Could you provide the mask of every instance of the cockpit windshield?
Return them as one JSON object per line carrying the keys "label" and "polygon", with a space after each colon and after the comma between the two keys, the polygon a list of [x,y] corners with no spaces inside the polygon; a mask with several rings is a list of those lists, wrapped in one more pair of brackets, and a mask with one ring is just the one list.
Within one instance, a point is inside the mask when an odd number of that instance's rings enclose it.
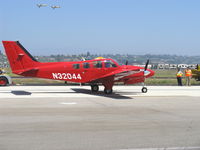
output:
{"label": "cockpit windshield", "polygon": [[113,67],[114,68],[118,66],[111,60],[105,60],[104,63],[105,64],[105,68],[109,68]]}

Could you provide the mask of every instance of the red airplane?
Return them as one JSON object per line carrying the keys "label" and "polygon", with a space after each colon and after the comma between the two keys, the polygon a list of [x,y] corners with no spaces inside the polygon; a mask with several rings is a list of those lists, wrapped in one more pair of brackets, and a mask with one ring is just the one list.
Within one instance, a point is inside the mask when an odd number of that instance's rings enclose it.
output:
{"label": "red airplane", "polygon": [[[100,57],[96,59],[83,61],[71,62],[38,62],[21,44],[17,41],[3,41],[4,48],[13,73],[19,75],[27,77],[33,77],[51,79],[82,83],[89,83],[91,86],[91,91],[96,93],[99,89],[99,84],[101,84],[105,87],[104,91],[107,95],[112,93],[112,88],[115,82],[122,82],[125,84],[131,84],[140,83],[140,82],[144,83],[145,79],[154,75],[154,71],[147,69],[149,61],[146,62],[145,68],[136,66],[127,65],[122,65],[120,66],[117,62],[112,59],[107,59]],[[143,86],[142,90],[143,94],[147,92],[147,88]]]}

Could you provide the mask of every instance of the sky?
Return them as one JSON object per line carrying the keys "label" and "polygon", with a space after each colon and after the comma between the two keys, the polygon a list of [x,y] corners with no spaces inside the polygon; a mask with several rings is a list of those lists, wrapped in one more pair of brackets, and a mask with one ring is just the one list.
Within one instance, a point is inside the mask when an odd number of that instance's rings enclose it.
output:
{"label": "sky", "polygon": [[[134,54],[138,55],[147,54],[194,55],[200,55],[200,0],[0,0],[0,40],[19,40],[24,47],[33,55],[70,54],[80,54],[85,53],[88,51],[93,54]],[[36,4],[58,5],[62,7],[54,10],[49,7],[38,8]],[[2,44],[0,44],[0,50],[4,50]]]}

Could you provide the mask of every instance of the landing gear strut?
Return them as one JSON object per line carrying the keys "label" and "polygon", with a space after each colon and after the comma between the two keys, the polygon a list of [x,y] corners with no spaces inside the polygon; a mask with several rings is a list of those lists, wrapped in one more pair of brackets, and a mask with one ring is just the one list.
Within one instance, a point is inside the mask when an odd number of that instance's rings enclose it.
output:
{"label": "landing gear strut", "polygon": [[107,80],[103,82],[104,88],[104,93],[107,94],[112,94],[113,90],[112,89],[114,82],[114,77],[113,76],[108,78],[107,79]]}
{"label": "landing gear strut", "polygon": [[98,92],[99,90],[99,86],[96,84],[92,85],[91,86],[91,91],[94,92]]}

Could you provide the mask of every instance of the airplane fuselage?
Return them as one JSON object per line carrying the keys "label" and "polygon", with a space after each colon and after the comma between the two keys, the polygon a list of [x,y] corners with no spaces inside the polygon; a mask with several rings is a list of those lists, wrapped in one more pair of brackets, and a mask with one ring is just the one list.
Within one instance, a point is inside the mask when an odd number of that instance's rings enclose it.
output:
{"label": "airplane fuselage", "polygon": [[90,83],[93,91],[98,91],[98,83],[104,84],[105,89],[105,93],[112,93],[112,89],[114,82],[122,82],[125,84],[132,84],[142,82],[147,78],[154,75],[154,71],[147,69],[149,61],[148,60],[144,68],[138,66],[124,65],[120,66],[117,62],[112,59],[106,59],[101,57],[91,60],[72,62],[49,62],[45,63],[43,62],[39,62],[17,41],[2,41],[13,73],[27,77],[33,77],[50,79],[67,81],[81,83]]}

